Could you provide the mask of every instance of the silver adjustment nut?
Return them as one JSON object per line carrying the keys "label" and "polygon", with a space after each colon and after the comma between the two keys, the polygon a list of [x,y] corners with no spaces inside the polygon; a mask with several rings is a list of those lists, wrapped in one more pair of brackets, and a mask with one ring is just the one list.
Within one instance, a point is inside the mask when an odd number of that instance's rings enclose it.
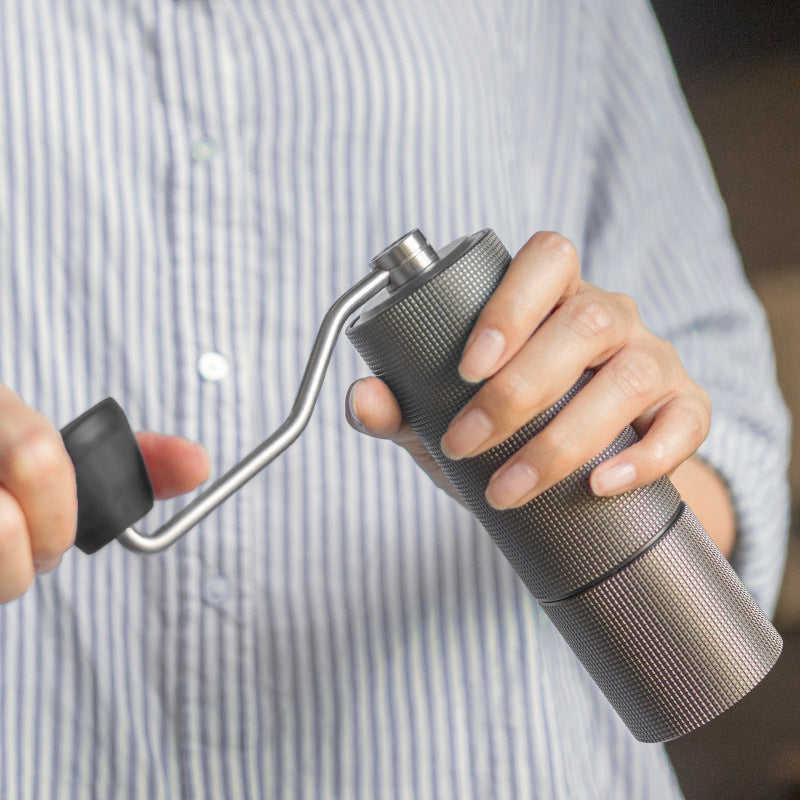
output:
{"label": "silver adjustment nut", "polygon": [[371,259],[370,266],[374,269],[381,269],[389,273],[391,285],[395,288],[402,285],[419,273],[424,272],[439,261],[439,257],[420,230],[415,228],[397,240]]}

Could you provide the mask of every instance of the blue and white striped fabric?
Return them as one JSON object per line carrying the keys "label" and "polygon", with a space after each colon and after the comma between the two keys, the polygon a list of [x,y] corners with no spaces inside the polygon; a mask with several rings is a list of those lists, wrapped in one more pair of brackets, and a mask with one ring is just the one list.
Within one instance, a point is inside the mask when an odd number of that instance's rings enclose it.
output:
{"label": "blue and white striped fabric", "polygon": [[[740,273],[723,210],[650,11],[642,1],[568,2],[556,0],[1,0],[0,5],[0,378],[60,426],[108,393],[119,399],[134,424],[203,441],[218,475],[278,426],[288,411],[319,320],[332,300],[365,272],[368,258],[410,227],[421,226],[435,246],[488,225],[514,250],[536,229],[557,229],[577,242],[590,281],[634,295],[650,328],[676,342],[693,376],[712,393],[716,414],[704,455],[729,479],[742,525],[736,567],[767,609],[774,603],[786,522],[786,416],[774,383],[766,324]],[[414,798],[660,798],[680,796],[662,748],[635,743],[480,528],[389,443],[367,440],[343,424],[343,395],[363,367],[345,342],[338,349],[314,419],[296,446],[176,547],[159,556],[141,558],[114,544],[90,559],[73,551],[22,598],[0,609],[0,797],[10,800],[77,798]],[[181,503],[168,503],[141,527],[150,531]],[[219,353],[217,372],[197,366],[204,353]]]}

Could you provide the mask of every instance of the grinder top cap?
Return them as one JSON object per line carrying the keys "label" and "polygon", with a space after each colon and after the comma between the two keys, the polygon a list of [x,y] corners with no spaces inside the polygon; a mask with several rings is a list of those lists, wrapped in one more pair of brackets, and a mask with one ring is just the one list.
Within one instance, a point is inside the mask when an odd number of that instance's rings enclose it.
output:
{"label": "grinder top cap", "polygon": [[382,311],[388,306],[400,300],[449,266],[487,233],[488,228],[455,240],[441,248],[437,254],[420,230],[415,228],[391,244],[370,260],[370,265],[373,270],[379,269],[388,272],[390,277],[389,286],[377,294],[363,305],[350,328],[366,321]]}
{"label": "grinder top cap", "polygon": [[382,269],[388,272],[392,286],[399,286],[406,282],[415,275],[428,269],[438,261],[439,257],[420,230],[415,228],[397,240],[371,259],[370,266],[374,269]]}

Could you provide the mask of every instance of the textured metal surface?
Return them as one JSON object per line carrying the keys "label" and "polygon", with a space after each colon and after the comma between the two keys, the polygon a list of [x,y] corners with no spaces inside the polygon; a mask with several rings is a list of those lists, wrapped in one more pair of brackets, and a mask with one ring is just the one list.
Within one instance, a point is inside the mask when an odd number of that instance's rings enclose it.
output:
{"label": "textured metal surface", "polygon": [[687,506],[678,521],[659,542],[624,568],[592,588],[566,601],[541,605],[638,740],[652,742],[674,738],[692,730],[722,713],[749,692],[768,673],[781,652],[782,640],[771,625],[765,625],[763,615]]}
{"label": "textured metal surface", "polygon": [[[476,457],[452,462],[441,454],[440,439],[454,417],[479,388],[462,381],[456,370],[469,333],[510,262],[510,256],[491,230],[477,233],[411,287],[361,315],[346,332],[368,365],[392,389],[407,419],[535,597],[549,604],[547,610],[635,735],[648,740],[673,738],[711,718],[749,691],[777,658],[779,637],[730,569],[697,571],[684,554],[670,549],[673,533],[659,539],[682,510],[679,495],[667,478],[615,498],[597,498],[590,493],[587,476],[596,464],[636,441],[636,433],[628,426],[599,456],[523,507],[497,512],[485,502],[484,490],[492,473],[546,424],[592,376],[587,371],[563,398],[492,450]],[[684,641],[697,648],[698,657],[679,661],[674,644]],[[684,514],[679,525],[691,528],[696,539],[715,549],[702,528],[696,532]],[[680,595],[676,588],[684,578],[693,591]],[[631,593],[627,596],[621,574],[631,576]],[[713,590],[702,585],[708,574],[714,576]],[[661,622],[671,628],[662,639]],[[657,540],[654,557],[647,548]],[[707,677],[714,673],[720,677],[716,684]],[[698,689],[696,675],[706,675]],[[688,606],[675,612],[675,602]]]}
{"label": "textured metal surface", "polygon": [[636,441],[636,433],[628,426],[609,447],[589,463],[524,507],[498,512],[485,503],[484,490],[492,473],[542,428],[591,377],[587,371],[562,399],[486,454],[454,462],[442,455],[439,440],[456,414],[477,391],[477,387],[463,382],[456,371],[464,345],[477,317],[507,268],[510,256],[492,231],[478,238],[463,255],[410,294],[363,322],[356,321],[346,332],[373,371],[391,387],[412,426],[536,598],[557,599],[572,593],[609,572],[660,534],[678,508],[679,496],[667,479],[619,497],[598,499],[589,490],[587,476],[597,463]]}

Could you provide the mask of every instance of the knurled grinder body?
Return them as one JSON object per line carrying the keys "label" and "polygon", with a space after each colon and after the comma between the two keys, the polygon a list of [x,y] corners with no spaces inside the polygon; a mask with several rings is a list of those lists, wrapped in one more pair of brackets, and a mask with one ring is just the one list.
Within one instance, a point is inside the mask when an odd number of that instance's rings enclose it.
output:
{"label": "knurled grinder body", "polygon": [[405,258],[405,277],[367,303],[346,333],[373,372],[391,388],[408,422],[636,737],[644,741],[662,741],[682,735],[721,713],[753,688],[771,668],[781,651],[781,639],[667,477],[616,497],[596,498],[589,488],[588,476],[596,465],[637,441],[636,432],[628,425],[604,451],[557,484],[520,508],[498,511],[489,506],[484,495],[490,476],[548,423],[593,376],[587,370],[562,398],[487,453],[452,461],[441,452],[440,440],[454,418],[480,387],[462,380],[457,370],[465,344],[480,313],[506,272],[511,257],[492,230],[485,230],[451,244],[437,256],[417,230],[397,241],[373,260],[373,266],[394,269]]}

